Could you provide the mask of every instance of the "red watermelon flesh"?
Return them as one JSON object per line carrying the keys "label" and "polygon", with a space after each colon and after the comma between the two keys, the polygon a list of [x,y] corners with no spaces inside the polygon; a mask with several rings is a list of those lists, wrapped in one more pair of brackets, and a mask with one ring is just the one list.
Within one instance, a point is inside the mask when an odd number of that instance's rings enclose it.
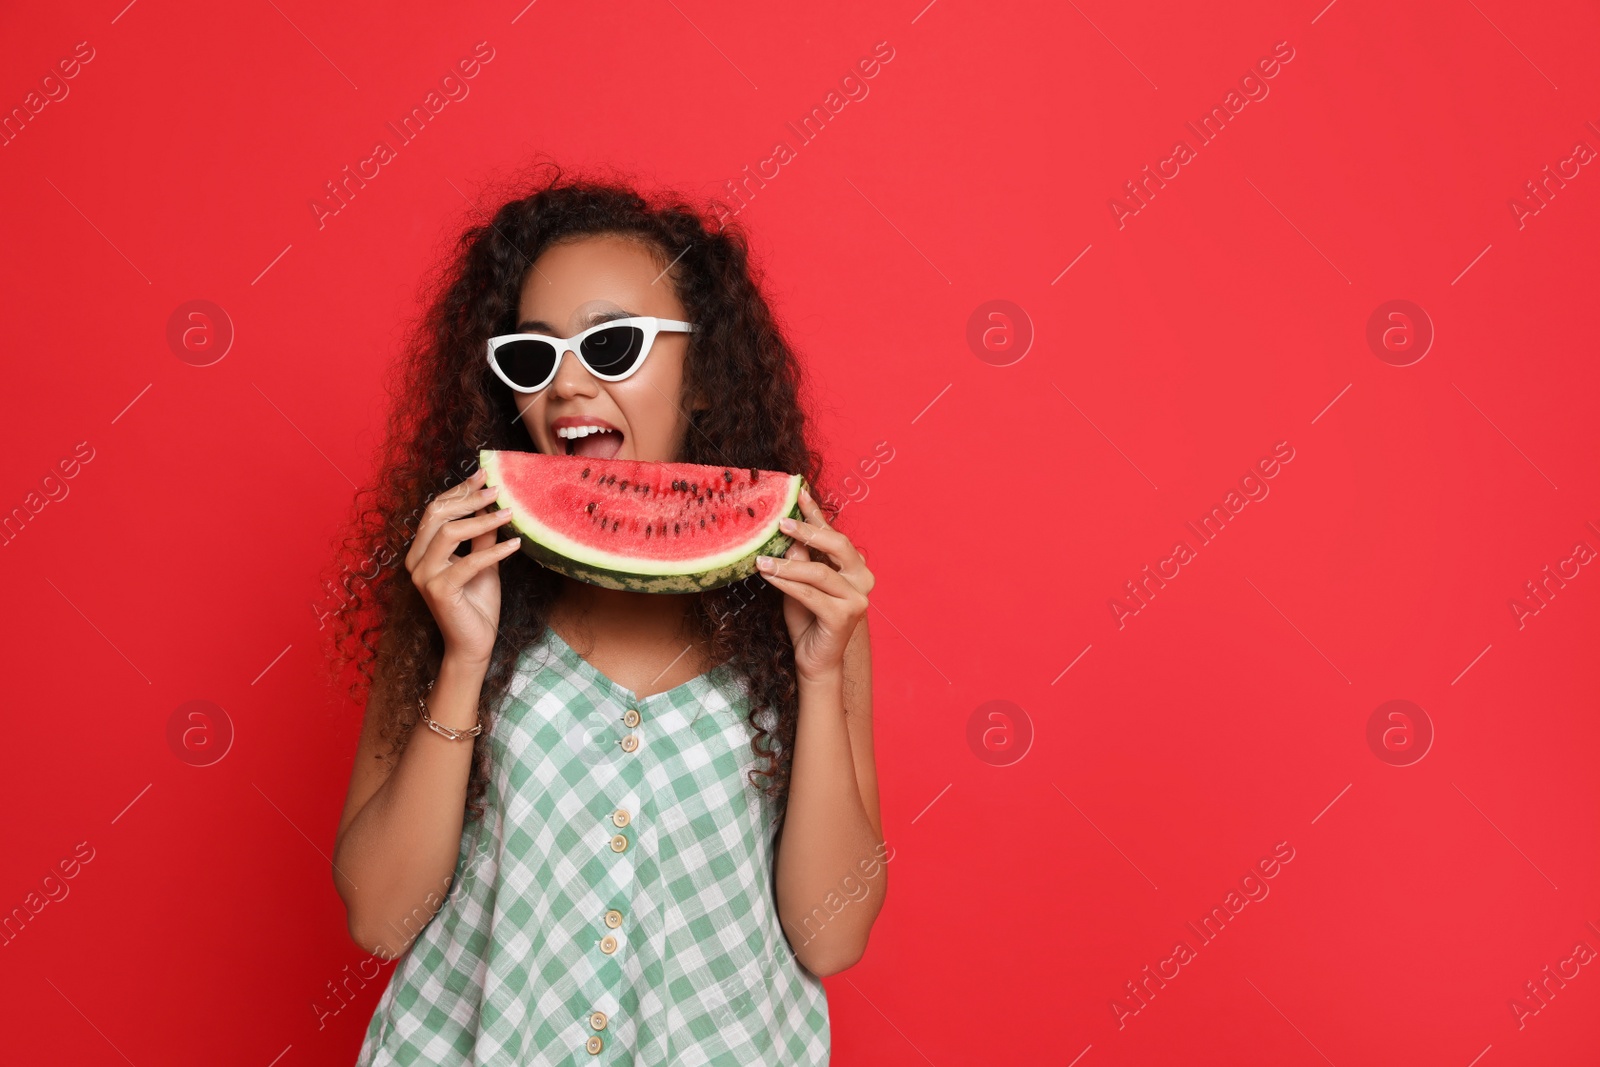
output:
{"label": "red watermelon flesh", "polygon": [[803,476],[749,468],[560,455],[503,450],[484,450],[479,454],[487,484],[501,489],[495,504],[514,513],[510,524],[524,542],[524,550],[545,565],[578,580],[613,588],[652,592],[689,592],[718,587],[753,573],[755,554],[781,555],[792,542],[777,529],[781,517],[800,517],[798,498]]}

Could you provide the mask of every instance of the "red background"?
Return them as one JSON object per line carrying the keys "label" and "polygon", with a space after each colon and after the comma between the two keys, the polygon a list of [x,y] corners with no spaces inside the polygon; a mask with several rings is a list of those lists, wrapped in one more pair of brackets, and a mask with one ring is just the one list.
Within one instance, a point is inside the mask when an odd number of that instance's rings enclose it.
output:
{"label": "red background", "polygon": [[[329,862],[361,711],[322,681],[317,576],[380,430],[384,371],[416,309],[420,283],[496,189],[541,151],[572,168],[605,163],[708,199],[787,140],[796,154],[743,208],[776,305],[819,386],[816,413],[835,479],[888,444],[839,520],[872,561],[876,729],[892,888],[864,961],[828,981],[838,1064],[1592,1064],[1600,1034],[1600,972],[1588,964],[1541,1005],[1523,987],[1600,938],[1595,641],[1600,568],[1560,562],[1600,544],[1592,319],[1600,177],[1591,163],[1520,221],[1510,202],[1582,143],[1600,149],[1596,11],[1579,3],[1117,5],[717,4],[702,1],[445,5],[111,2],[12,10],[0,42],[0,108],[18,107],[80,40],[95,54],[0,152],[8,342],[0,508],[24,508],[81,441],[94,455],[5,545],[7,727],[0,909],[19,908],[84,841],[94,856],[0,951],[5,1063],[349,1064],[389,970],[342,1007],[328,989],[366,957],[348,938]],[[469,87],[321,228],[309,204],[482,41],[494,50]],[[1367,344],[1368,318],[1396,298],[1420,306],[1437,335],[1422,360],[1395,367]],[[236,335],[220,362],[196,367],[166,341],[168,318],[195,298],[219,304]],[[191,699],[219,704],[236,734],[220,763],[192,767],[167,739],[174,712]],[[1422,760],[1396,767],[1367,742],[1368,719],[1395,698],[1419,705],[1435,736]],[[1204,548],[1186,529],[1282,441],[1295,458]],[[1187,130],[1281,41],[1294,55],[1204,148]],[[1188,931],[1281,841],[1295,852],[1211,945]],[[881,42],[894,55],[810,144],[789,130]],[[1182,137],[1198,154],[1119,229],[1107,202]],[[1108,603],[1182,538],[1198,553],[1122,627]],[[1126,988],[1182,938],[1197,954],[1138,1011]],[[1546,564],[1579,572],[1521,624],[1509,604]],[[992,299],[1017,305],[989,349],[967,343],[972,317]],[[973,746],[968,726],[997,699],[1020,708]]]}

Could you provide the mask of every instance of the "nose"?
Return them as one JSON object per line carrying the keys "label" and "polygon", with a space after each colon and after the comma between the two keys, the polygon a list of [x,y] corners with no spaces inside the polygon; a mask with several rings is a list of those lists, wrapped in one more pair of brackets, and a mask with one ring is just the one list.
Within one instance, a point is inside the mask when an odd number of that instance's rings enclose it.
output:
{"label": "nose", "polygon": [[564,348],[558,356],[558,364],[555,377],[551,384],[549,391],[564,398],[580,395],[596,395],[597,391],[596,381],[579,360],[575,351],[570,348]]}

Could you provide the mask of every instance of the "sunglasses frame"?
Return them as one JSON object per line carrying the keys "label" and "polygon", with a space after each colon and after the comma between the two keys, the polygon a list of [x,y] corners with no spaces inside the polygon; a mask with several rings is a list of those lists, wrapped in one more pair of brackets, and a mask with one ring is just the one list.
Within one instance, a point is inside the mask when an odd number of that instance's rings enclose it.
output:
{"label": "sunglasses frame", "polygon": [[[546,388],[554,381],[566,352],[571,351],[590,374],[604,381],[615,382],[624,380],[639,371],[652,349],[660,332],[694,332],[694,325],[684,321],[648,316],[633,316],[599,322],[569,338],[560,338],[540,333],[516,333],[492,336],[487,341],[487,360],[492,371],[507,387],[524,394],[536,393]],[[621,374],[604,374],[588,364],[581,351],[581,344],[589,335],[618,326],[633,326],[643,331],[642,351],[633,365]],[[538,384],[530,387],[515,384],[500,367],[495,357],[497,349],[509,342],[519,340],[539,340],[553,345],[557,353],[555,362],[547,378]]]}

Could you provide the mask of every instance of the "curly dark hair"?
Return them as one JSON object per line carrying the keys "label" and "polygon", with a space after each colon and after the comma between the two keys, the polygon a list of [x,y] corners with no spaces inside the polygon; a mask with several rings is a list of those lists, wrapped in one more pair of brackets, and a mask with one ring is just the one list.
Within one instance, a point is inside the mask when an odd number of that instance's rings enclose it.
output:
{"label": "curly dark hair", "polygon": [[[439,670],[445,648],[440,630],[402,563],[429,499],[475,472],[479,448],[537,451],[509,390],[489,372],[483,354],[488,336],[514,331],[523,282],[534,261],[553,243],[593,235],[616,235],[641,240],[669,276],[690,321],[700,324],[687,345],[683,391],[712,400],[710,410],[694,411],[679,461],[804,474],[818,500],[826,500],[820,458],[808,444],[800,365],[764,296],[742,230],[716,222],[676,193],[641,194],[631,181],[563,175],[560,166],[541,162],[488,221],[467,228],[424,296],[425,311],[395,367],[386,437],[376,454],[377,486],[356,493],[352,518],[336,540],[331,579],[323,586],[341,602],[321,618],[333,617],[328,659],[334,684],[355,663],[348,692],[360,704],[373,697],[387,759],[396,759],[418,721],[419,699]],[[798,681],[779,590],[758,576],[694,595],[689,624],[717,664],[725,663],[748,684],[756,768],[750,780],[785,809],[798,709]],[[476,737],[466,801],[468,822],[481,818],[491,756],[487,735],[524,649],[542,637],[564,580],[521,552],[498,562],[502,590],[499,629],[478,705],[483,731]]]}

